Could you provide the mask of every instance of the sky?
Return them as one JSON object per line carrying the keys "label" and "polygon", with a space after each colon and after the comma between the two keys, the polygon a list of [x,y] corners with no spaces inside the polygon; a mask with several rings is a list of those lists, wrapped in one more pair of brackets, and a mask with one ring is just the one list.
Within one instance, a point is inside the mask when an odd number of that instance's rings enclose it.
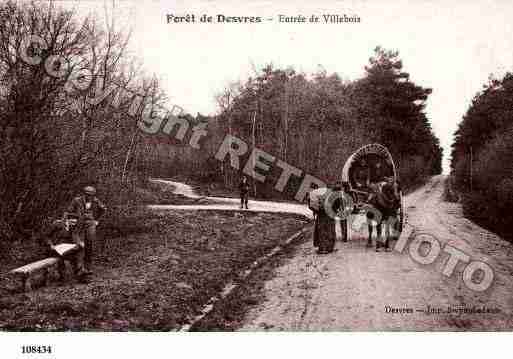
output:
{"label": "sky", "polygon": [[[144,62],[145,71],[156,74],[172,105],[182,106],[189,113],[215,114],[218,110],[214,96],[232,82],[246,79],[253,74],[253,68],[259,69],[270,62],[281,68],[291,66],[298,71],[313,73],[322,66],[329,74],[335,72],[345,79],[352,80],[364,76],[364,68],[377,45],[398,51],[406,72],[410,73],[410,80],[421,86],[433,89],[425,110],[434,132],[444,149],[444,172],[448,171],[452,136],[473,98],[486,82],[490,74],[500,77],[507,71],[513,70],[513,2],[505,0],[448,1],[434,0],[403,1],[399,0],[319,1],[262,0],[242,1],[156,1],[124,1],[115,1],[118,24],[133,28],[131,51]],[[203,14],[233,16],[257,16],[274,19],[255,24],[225,23],[200,23],[198,18]],[[97,1],[66,1],[68,7],[71,3],[81,12],[95,11],[102,13],[105,6],[111,8],[112,2]],[[360,17],[360,23],[325,24],[321,19],[325,13]],[[279,23],[279,14],[286,16],[306,16],[317,15],[320,19],[319,23]],[[167,14],[178,16],[195,14],[196,23],[167,23]]]}

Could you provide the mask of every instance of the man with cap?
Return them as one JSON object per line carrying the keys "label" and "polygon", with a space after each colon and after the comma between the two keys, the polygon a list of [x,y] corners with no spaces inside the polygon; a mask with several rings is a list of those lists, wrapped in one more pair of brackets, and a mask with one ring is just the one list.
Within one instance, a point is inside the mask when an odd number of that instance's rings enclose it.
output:
{"label": "man with cap", "polygon": [[77,224],[72,232],[72,237],[74,242],[83,248],[79,261],[81,264],[81,271],[83,275],[91,274],[92,246],[96,239],[96,227],[98,224],[98,220],[102,217],[106,210],[105,206],[96,196],[96,191],[94,187],[90,186],[86,186],[83,190],[83,195],[75,197],[72,201],[68,209],[68,216],[77,218]]}
{"label": "man with cap", "polygon": [[248,200],[250,188],[248,181],[246,176],[243,176],[239,185],[240,194],[241,198],[241,209],[245,208],[248,209]]}

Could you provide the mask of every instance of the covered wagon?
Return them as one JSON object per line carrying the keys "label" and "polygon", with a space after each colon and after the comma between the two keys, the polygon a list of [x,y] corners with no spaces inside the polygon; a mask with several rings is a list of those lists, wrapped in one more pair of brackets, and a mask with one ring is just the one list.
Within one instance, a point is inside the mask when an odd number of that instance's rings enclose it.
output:
{"label": "covered wagon", "polygon": [[393,185],[398,196],[397,220],[394,226],[396,233],[400,233],[403,227],[405,215],[401,188],[397,169],[393,159],[390,153],[386,147],[377,143],[373,143],[360,148],[351,155],[347,160],[342,170],[341,179],[347,192],[351,194],[354,204],[354,213],[361,213],[363,208],[367,205],[371,205],[370,200],[383,183],[389,183]]}

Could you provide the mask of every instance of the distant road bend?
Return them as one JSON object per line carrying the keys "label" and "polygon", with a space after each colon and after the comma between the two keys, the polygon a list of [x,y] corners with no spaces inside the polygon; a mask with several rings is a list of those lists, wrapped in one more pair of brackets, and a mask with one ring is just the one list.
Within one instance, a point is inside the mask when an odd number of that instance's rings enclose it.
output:
{"label": "distant road bend", "polygon": [[[230,198],[210,196],[201,196],[196,193],[191,186],[183,183],[159,179],[150,179],[151,182],[170,185],[174,188],[174,193],[193,199],[203,199],[214,202],[215,204],[181,205],[150,205],[148,208],[160,210],[240,210],[240,199],[236,198]],[[283,202],[264,201],[256,200],[249,200],[248,205],[249,209],[244,211],[263,212],[291,213],[303,215],[308,218],[312,218],[312,212],[303,204]]]}

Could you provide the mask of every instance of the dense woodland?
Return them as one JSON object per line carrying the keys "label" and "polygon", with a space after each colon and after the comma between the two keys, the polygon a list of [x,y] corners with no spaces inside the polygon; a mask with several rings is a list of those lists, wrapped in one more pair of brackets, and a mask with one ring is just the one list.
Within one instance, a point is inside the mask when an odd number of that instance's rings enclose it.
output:
{"label": "dense woodland", "polygon": [[[36,231],[47,216],[60,211],[83,184],[96,184],[102,198],[111,206],[127,204],[149,176],[189,178],[232,188],[238,184],[240,172],[212,158],[226,134],[232,134],[290,164],[327,182],[338,180],[344,161],[359,146],[376,141],[388,147],[397,163],[403,185],[409,186],[441,171],[442,151],[424,112],[424,107],[431,90],[416,85],[404,71],[398,52],[377,48],[365,68],[365,77],[354,81],[345,81],[338,75],[320,71],[314,74],[297,73],[293,68],[280,69],[270,65],[255,71],[254,76],[242,82],[229,85],[216,96],[219,109],[217,116],[183,115],[190,123],[207,125],[208,134],[201,142],[201,151],[189,146],[190,131],[183,140],[177,140],[174,132],[170,134],[146,135],[137,127],[145,107],[155,117],[167,102],[156,78],[142,74],[140,62],[128,55],[129,31],[116,26],[113,15],[106,10],[105,19],[79,17],[71,11],[63,10],[49,3],[21,5],[12,1],[0,5],[3,20],[0,24],[0,162],[0,237],[11,238]],[[255,196],[292,198],[300,179],[288,186],[289,191],[283,194],[274,193],[272,187],[280,173],[273,171],[269,182],[255,184],[253,190]],[[46,46],[31,45],[27,50],[31,55],[40,57],[40,63],[30,64],[19,56],[24,46],[23,40],[32,33],[45,39]],[[115,88],[103,102],[90,100],[111,87]],[[134,112],[132,107],[136,96],[142,96],[142,105]],[[46,64],[63,73],[59,76],[49,76]],[[60,55],[60,62],[50,61],[52,55]]]}
{"label": "dense woodland", "polygon": [[[130,165],[140,142],[136,124],[139,113],[134,116],[129,115],[135,94],[142,94],[146,103],[158,103],[164,100],[156,79],[142,75],[137,61],[127,55],[128,31],[117,28],[112,14],[105,12],[105,18],[91,17],[82,18],[73,12],[58,8],[51,2],[32,3],[4,2],[0,5],[2,17],[0,24],[0,162],[0,237],[14,238],[27,235],[40,226],[44,218],[69,202],[78,189],[89,183],[104,189],[99,192],[110,202],[116,201],[123,189],[131,186],[133,178]],[[27,48],[26,41],[29,35],[38,35],[45,43],[32,43]],[[106,89],[114,89],[105,101],[95,102],[96,95],[104,93]],[[63,71],[57,77],[55,71]]]}
{"label": "dense woodland", "polygon": [[513,224],[513,214],[511,210],[513,206],[513,124],[511,120],[513,113],[513,73],[507,73],[502,79],[490,78],[481,91],[475,95],[471,105],[464,116],[455,134],[452,152],[452,179],[454,188],[460,192],[465,213],[479,222],[512,238],[511,222]]}
{"label": "dense woodland", "polygon": [[[404,72],[398,53],[377,47],[366,68],[366,76],[355,81],[345,81],[337,74],[327,74],[324,70],[314,74],[297,73],[293,68],[281,69],[268,65],[245,82],[230,85],[217,96],[219,115],[209,120],[209,137],[206,142],[210,151],[215,151],[226,134],[231,134],[260,149],[328,183],[333,183],[340,178],[342,168],[349,155],[361,146],[373,142],[378,142],[388,147],[397,163],[400,179],[406,187],[419,183],[427,176],[441,172],[442,151],[424,112],[425,103],[431,91],[412,82],[408,73]],[[197,166],[197,151],[191,151],[189,156],[159,156],[167,161],[158,166],[173,175],[202,176],[211,181],[221,181],[227,186],[236,186],[241,174],[238,170],[231,168],[228,161],[222,165],[211,160]],[[282,170],[274,167],[265,183],[255,183],[254,194],[260,197],[280,196],[272,189]],[[291,199],[301,179],[293,176],[284,197]],[[206,158],[212,157],[215,152],[211,152]]]}

